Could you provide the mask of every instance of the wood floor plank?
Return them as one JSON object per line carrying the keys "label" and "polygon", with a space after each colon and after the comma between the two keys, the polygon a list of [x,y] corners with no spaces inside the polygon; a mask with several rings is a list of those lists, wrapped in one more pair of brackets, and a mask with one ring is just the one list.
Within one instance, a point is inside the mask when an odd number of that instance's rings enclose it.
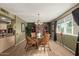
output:
{"label": "wood floor plank", "polygon": [[51,49],[50,51],[47,47],[44,53],[43,47],[42,50],[40,46],[38,49],[32,48],[30,49],[26,52],[25,48],[24,50],[25,45],[25,41],[23,41],[20,45],[13,47],[10,48],[5,51],[1,54],[0,55],[4,55],[15,56],[74,56],[74,55],[62,46],[58,44],[52,40],[49,41],[50,49]]}

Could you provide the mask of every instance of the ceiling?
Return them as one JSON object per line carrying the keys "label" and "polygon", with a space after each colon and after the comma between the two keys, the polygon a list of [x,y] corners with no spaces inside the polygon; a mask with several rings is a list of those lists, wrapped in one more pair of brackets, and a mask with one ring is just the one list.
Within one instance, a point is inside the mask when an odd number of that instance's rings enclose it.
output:
{"label": "ceiling", "polygon": [[41,22],[48,22],[56,18],[66,11],[73,7],[73,6],[77,4],[74,3],[0,3],[0,7],[1,7],[8,10],[10,12],[18,16],[27,22],[36,22],[38,18],[37,13],[38,15],[38,11],[40,13],[39,20],[41,20]]}

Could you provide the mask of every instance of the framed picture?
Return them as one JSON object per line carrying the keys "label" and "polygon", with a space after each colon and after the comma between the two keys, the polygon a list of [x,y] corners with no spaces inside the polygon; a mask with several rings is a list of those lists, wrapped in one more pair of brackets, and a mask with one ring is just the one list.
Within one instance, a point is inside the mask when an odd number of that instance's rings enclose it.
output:
{"label": "framed picture", "polygon": [[21,31],[24,32],[25,30],[25,24],[23,23],[21,23]]}

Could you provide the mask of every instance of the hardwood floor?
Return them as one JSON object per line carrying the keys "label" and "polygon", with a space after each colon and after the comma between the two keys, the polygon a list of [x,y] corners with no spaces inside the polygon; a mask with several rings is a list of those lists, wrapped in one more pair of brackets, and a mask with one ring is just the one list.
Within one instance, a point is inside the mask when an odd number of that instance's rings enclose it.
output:
{"label": "hardwood floor", "polygon": [[32,48],[31,48],[26,52],[25,48],[24,50],[25,45],[25,41],[24,41],[20,44],[18,46],[12,47],[8,49],[1,54],[0,55],[5,56],[74,56],[74,55],[62,46],[58,44],[55,42],[52,41],[54,40],[50,40],[49,44],[51,49],[50,51],[47,47],[45,53],[42,47],[42,50],[40,46],[38,49]]}

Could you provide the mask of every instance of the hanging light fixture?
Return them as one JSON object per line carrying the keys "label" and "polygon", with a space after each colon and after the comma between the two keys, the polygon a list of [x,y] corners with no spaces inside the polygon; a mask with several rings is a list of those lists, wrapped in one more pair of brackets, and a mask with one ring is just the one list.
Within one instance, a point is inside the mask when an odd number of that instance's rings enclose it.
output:
{"label": "hanging light fixture", "polygon": [[34,23],[37,25],[42,25],[43,24],[39,19],[39,15],[40,17],[39,11],[37,15],[38,16],[38,20]]}

